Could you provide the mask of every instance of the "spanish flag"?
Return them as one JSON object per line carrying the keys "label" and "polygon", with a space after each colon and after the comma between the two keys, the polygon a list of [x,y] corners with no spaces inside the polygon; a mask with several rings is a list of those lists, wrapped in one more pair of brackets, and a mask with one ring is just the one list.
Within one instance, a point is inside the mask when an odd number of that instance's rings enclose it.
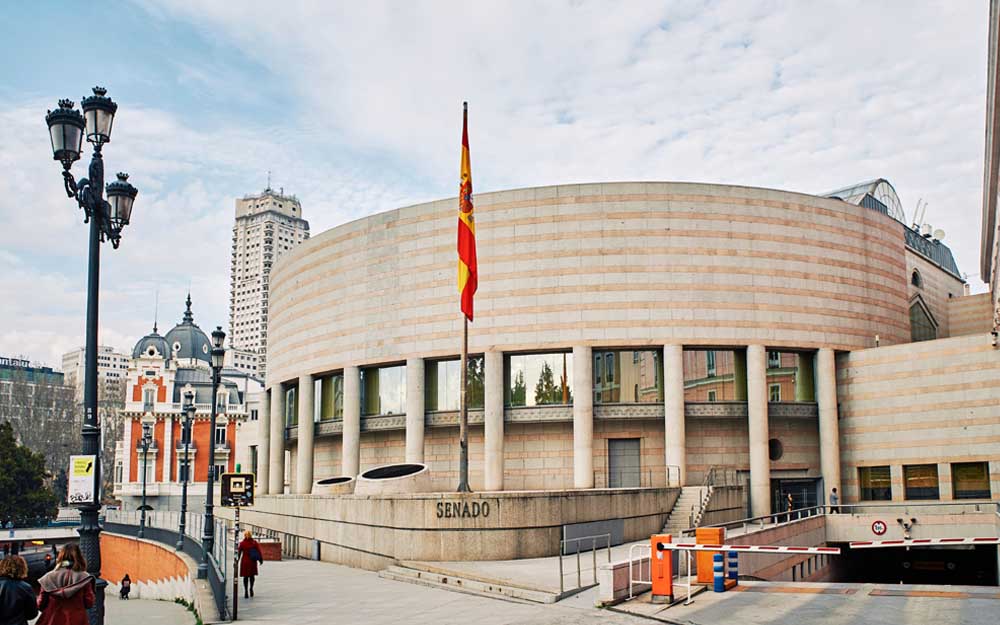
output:
{"label": "spanish flag", "polygon": [[473,212],[471,168],[467,124],[467,103],[463,103],[463,130],[462,134],[461,175],[459,194],[459,213],[457,237],[458,265],[458,286],[461,302],[461,310],[469,321],[473,321],[473,302],[478,283],[478,275],[475,238],[475,224]]}

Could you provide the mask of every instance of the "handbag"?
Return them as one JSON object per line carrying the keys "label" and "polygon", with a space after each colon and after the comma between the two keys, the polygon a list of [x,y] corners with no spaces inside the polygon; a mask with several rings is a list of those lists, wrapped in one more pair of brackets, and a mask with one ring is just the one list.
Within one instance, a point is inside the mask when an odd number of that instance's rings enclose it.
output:
{"label": "handbag", "polygon": [[252,546],[248,551],[248,555],[252,561],[259,563],[263,563],[263,559],[261,554],[259,550],[256,546]]}

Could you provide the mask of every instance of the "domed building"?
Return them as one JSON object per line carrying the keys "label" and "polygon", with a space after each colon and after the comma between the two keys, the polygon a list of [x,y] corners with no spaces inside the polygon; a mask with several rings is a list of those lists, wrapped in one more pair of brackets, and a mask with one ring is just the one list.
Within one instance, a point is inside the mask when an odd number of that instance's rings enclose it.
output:
{"label": "domed building", "polygon": [[[117,446],[114,495],[122,501],[124,509],[136,509],[141,503],[143,480],[145,474],[147,503],[155,510],[179,510],[182,484],[186,471],[182,429],[186,393],[193,393],[195,410],[191,439],[187,452],[190,463],[189,510],[196,510],[204,499],[210,471],[209,448],[214,445],[214,473],[218,475],[236,470],[235,445],[239,427],[257,412],[249,406],[262,388],[261,381],[235,369],[223,368],[215,401],[218,408],[215,431],[211,432],[212,384],[212,339],[195,323],[190,294],[181,321],[162,336],[154,322],[153,331],[139,339],[133,347],[126,385],[123,435]],[[150,425],[152,442],[144,452],[142,444],[143,425]]]}

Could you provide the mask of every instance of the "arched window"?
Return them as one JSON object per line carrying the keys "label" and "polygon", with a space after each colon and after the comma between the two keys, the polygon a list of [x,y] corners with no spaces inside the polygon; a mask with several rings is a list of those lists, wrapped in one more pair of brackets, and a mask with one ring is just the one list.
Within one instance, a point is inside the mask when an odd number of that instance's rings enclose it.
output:
{"label": "arched window", "polygon": [[922,277],[918,270],[914,269],[911,276],[911,284],[918,288],[923,288],[923,283]]}
{"label": "arched window", "polygon": [[915,342],[936,339],[936,325],[930,317],[922,304],[918,301],[912,304],[910,308],[911,336],[911,340]]}

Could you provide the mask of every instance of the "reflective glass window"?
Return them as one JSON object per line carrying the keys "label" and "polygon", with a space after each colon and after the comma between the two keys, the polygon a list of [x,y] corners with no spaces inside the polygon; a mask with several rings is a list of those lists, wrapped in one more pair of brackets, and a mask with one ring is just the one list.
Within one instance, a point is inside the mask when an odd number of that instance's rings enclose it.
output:
{"label": "reflective glass window", "polygon": [[920,465],[904,465],[903,469],[904,487],[904,492],[906,500],[934,500],[939,499],[938,469],[936,464],[924,464]]}
{"label": "reflective glass window", "polygon": [[[441,361],[429,361],[425,363],[425,410],[430,411],[456,411],[460,410],[461,364],[460,359]],[[482,409],[484,404],[484,360],[482,356],[470,356],[468,360],[467,385],[467,405],[469,409]]]}
{"label": "reflective glass window", "polygon": [[989,499],[991,495],[989,468],[987,462],[972,462],[970,463],[955,463],[951,464],[953,492],[953,499]]}
{"label": "reflective glass window", "polygon": [[914,342],[936,339],[936,327],[924,308],[920,303],[915,303],[910,307],[911,339]]}
{"label": "reflective glass window", "polygon": [[533,354],[511,355],[505,357],[506,405],[514,407],[561,404],[572,404],[572,353],[549,353],[547,354]]}
{"label": "reflective glass window", "polygon": [[891,475],[889,466],[872,466],[868,467],[859,467],[858,472],[860,495],[860,501],[891,501],[892,497],[891,488]]}
{"label": "reflective glass window", "polygon": [[343,417],[343,374],[335,374],[320,379],[320,396],[319,400],[320,420],[341,420]]}
{"label": "reflective glass window", "polygon": [[632,351],[594,351],[594,403],[657,403],[663,401],[663,380],[662,359],[658,350],[636,350]]}
{"label": "reflective glass window", "polygon": [[404,365],[361,369],[361,390],[362,416],[405,414],[406,377]]}
{"label": "reflective glass window", "polygon": [[746,367],[745,352],[736,352],[724,350],[692,350],[683,351],[683,368],[685,401],[692,402],[721,401],[746,401]]}
{"label": "reflective glass window", "polygon": [[285,408],[285,418],[286,426],[296,426],[298,423],[298,412],[297,387],[293,387],[285,390],[285,400],[284,404]]}

